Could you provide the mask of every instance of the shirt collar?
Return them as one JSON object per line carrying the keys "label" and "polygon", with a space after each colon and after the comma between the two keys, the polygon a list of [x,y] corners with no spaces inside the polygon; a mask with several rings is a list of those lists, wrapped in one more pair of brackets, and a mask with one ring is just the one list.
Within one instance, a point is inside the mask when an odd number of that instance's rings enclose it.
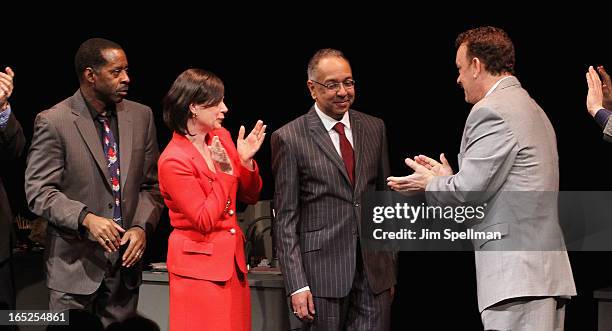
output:
{"label": "shirt collar", "polygon": [[485,97],[489,96],[499,85],[503,80],[513,77],[513,76],[509,75],[511,76],[506,76],[498,80],[489,90],[485,95]]}
{"label": "shirt collar", "polygon": [[344,116],[343,117],[340,121],[336,120],[322,112],[316,103],[315,103],[314,107],[317,114],[323,123],[323,124],[325,128],[329,133],[333,129],[334,125],[338,122],[342,122],[344,124],[345,128],[350,130],[350,124],[349,111],[345,112]]}
{"label": "shirt collar", "polygon": [[98,113],[91,105],[87,100],[81,91],[81,94],[87,108],[90,113],[91,117],[95,120],[99,118],[100,117],[105,116],[109,118],[111,117],[115,117],[116,115],[116,106],[114,105],[109,106],[103,114]]}

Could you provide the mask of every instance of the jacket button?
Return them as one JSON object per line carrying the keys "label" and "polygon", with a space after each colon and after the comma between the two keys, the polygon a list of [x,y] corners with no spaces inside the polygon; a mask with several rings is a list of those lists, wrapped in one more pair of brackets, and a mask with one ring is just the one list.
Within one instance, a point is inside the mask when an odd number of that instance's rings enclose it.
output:
{"label": "jacket button", "polygon": [[233,216],[234,214],[234,210],[230,210],[232,209],[228,210],[228,214],[229,216]]}
{"label": "jacket button", "polygon": [[232,227],[229,231],[233,236],[236,232],[237,231],[233,228]]}
{"label": "jacket button", "polygon": [[356,202],[357,203],[354,203],[355,208],[356,207],[359,207],[360,205],[360,204]]}

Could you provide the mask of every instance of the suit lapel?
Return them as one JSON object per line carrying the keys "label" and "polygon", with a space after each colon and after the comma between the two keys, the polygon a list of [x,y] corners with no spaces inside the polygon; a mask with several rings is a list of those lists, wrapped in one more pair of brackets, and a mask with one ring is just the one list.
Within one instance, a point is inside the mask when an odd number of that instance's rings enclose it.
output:
{"label": "suit lapel", "polygon": [[354,187],[356,192],[364,177],[360,175],[363,173],[363,166],[365,154],[363,152],[363,140],[365,136],[365,130],[361,121],[355,112],[351,112],[349,118],[350,119],[353,142],[354,157],[355,163],[355,183]]}
{"label": "suit lapel", "polygon": [[73,106],[72,111],[77,117],[74,122],[89,151],[95,160],[105,180],[104,180],[108,187],[112,187],[110,181],[108,174],[108,167],[106,158],[104,154],[101,141],[98,132],[95,127],[89,111],[79,89],[73,97]]}
{"label": "suit lapel", "polygon": [[123,102],[117,105],[117,115],[119,135],[119,148],[121,179],[121,187],[125,187],[126,180],[130,167],[132,152],[132,137],[133,133],[132,126],[132,119],[131,112],[126,108]]}
{"label": "suit lapel", "polygon": [[328,133],[313,107],[307,114],[309,129],[313,139],[315,142],[332,162],[341,172],[348,183],[350,182],[344,163],[334,146]]}
{"label": "suit lapel", "polygon": [[179,148],[190,156],[194,163],[196,168],[195,170],[212,180],[216,180],[216,174],[209,169],[207,164],[204,158],[198,150],[186,137],[174,132],[172,140],[176,143]]}

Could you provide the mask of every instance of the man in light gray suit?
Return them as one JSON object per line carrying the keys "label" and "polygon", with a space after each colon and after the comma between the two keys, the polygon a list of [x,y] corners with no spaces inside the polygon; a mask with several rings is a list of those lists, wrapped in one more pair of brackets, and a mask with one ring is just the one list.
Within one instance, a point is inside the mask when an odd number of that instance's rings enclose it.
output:
{"label": "man in light gray suit", "polygon": [[124,51],[117,43],[99,38],[86,40],[80,47],[75,57],[75,66],[81,87],[75,94],[49,109],[37,114],[33,138],[27,162],[25,185],[27,199],[32,212],[49,220],[46,263],[47,283],[50,290],[50,310],[57,311],[73,308],[90,310],[101,318],[104,325],[127,318],[135,313],[138,300],[138,290],[141,280],[141,259],[145,248],[147,234],[151,234],[157,223],[162,207],[157,178],[157,160],[159,155],[152,112],[149,107],[125,99],[129,87],[128,64]]}
{"label": "man in light gray suit", "polygon": [[[415,171],[408,177],[389,177],[389,186],[396,190],[427,190],[428,199],[447,204],[488,203],[487,215],[481,223],[473,225],[476,230],[499,231],[502,239],[476,243],[477,251],[475,255],[479,309],[485,330],[562,330],[564,321],[564,301],[576,293],[571,268],[559,228],[556,196],[558,192],[558,160],[555,132],[545,113],[521,86],[514,74],[514,47],[506,32],[496,27],[481,27],[459,34],[456,43],[457,48],[456,63],[459,73],[457,82],[464,89],[466,102],[474,104],[466,121],[460,149],[458,173],[454,174],[443,154],[439,162],[425,156],[406,159],[406,164]],[[534,249],[543,238],[553,238],[559,245],[540,250]],[[504,251],[509,245],[513,250]]]}
{"label": "man in light gray suit", "polygon": [[390,321],[390,309],[396,277],[396,255],[388,252],[374,252],[363,249],[359,243],[361,197],[364,192],[386,189],[385,180],[389,171],[385,126],[382,120],[350,109],[355,97],[355,84],[349,62],[339,50],[321,49],[309,61],[307,86],[315,103],[308,112],[274,132],[271,139],[273,170],[275,178],[274,205],[276,209],[274,232],[279,261],[294,314],[303,321],[303,329],[324,330],[388,330]]}
{"label": "man in light gray suit", "polygon": [[586,104],[589,114],[594,117],[596,122],[603,130],[603,139],[609,142],[612,142],[612,122],[608,120],[612,114],[612,80],[602,65],[597,67],[597,71],[591,66],[586,74],[588,89]]}

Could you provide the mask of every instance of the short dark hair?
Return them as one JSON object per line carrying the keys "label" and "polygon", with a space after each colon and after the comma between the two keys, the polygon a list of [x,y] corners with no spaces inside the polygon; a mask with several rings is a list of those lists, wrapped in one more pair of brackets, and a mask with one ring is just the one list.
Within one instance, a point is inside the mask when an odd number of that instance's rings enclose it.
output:
{"label": "short dark hair", "polygon": [[217,105],[223,100],[224,94],[224,85],[220,78],[211,72],[201,69],[196,69],[192,68],[184,71],[178,76],[163,100],[163,119],[168,128],[175,132],[185,135],[190,134],[187,127],[187,121],[192,115],[189,110],[190,104],[202,104],[206,106],[212,106]]}
{"label": "short dark hair", "polygon": [[102,56],[102,51],[108,49],[117,49],[122,50],[122,47],[118,44],[109,40],[101,38],[91,38],[82,43],[76,53],[75,58],[75,70],[80,82],[82,79],[82,74],[87,67],[90,67],[97,70],[107,63],[106,59]]}
{"label": "short dark hair", "polygon": [[325,48],[317,51],[312,57],[309,61],[308,65],[307,70],[308,79],[314,79],[317,67],[319,63],[323,58],[332,57],[336,57],[341,58],[348,62],[349,62],[345,55],[344,55],[342,51],[334,49],[329,48]]}
{"label": "short dark hair", "polygon": [[485,68],[489,73],[496,74],[509,73],[514,75],[515,69],[515,51],[513,43],[506,32],[500,28],[490,26],[486,26],[469,30],[462,33],[457,37],[455,44],[457,50],[464,42],[467,47],[467,57],[478,57],[484,64]]}

